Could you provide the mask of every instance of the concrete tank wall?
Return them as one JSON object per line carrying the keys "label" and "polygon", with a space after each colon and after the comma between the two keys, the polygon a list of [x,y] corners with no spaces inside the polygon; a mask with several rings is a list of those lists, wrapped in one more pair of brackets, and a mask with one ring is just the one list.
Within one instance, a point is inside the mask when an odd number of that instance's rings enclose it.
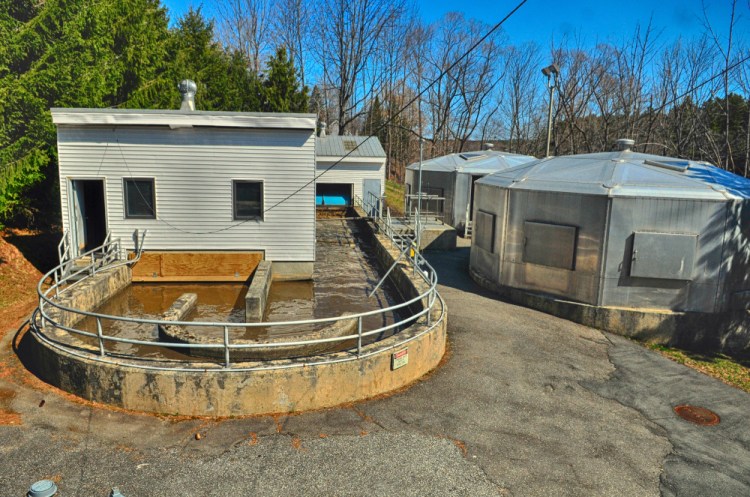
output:
{"label": "concrete tank wall", "polygon": [[[393,336],[363,347],[361,359],[350,351],[299,360],[291,359],[233,364],[230,369],[219,369],[216,364],[149,362],[150,369],[146,369],[129,360],[115,357],[97,357],[98,348],[78,343],[78,350],[65,349],[50,343],[44,336],[49,330],[45,328],[28,335],[34,372],[42,379],[66,391],[87,399],[129,409],[167,414],[225,416],[297,411],[329,407],[382,394],[410,384],[437,366],[446,351],[447,310],[438,298],[430,316],[433,327],[428,330],[426,316]],[[395,284],[407,298],[417,295],[427,289],[426,283],[412,272],[410,264],[400,263],[393,272]],[[373,234],[377,247],[376,254],[381,265],[389,268],[401,252],[381,234]],[[408,348],[408,364],[393,369],[392,354]],[[177,371],[178,366],[206,369],[202,371]],[[418,302],[414,309],[422,309]]]}

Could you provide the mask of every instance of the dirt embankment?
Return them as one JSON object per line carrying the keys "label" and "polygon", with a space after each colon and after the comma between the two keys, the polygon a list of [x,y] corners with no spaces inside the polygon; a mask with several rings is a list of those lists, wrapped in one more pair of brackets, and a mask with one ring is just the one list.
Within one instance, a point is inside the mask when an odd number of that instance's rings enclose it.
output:
{"label": "dirt embankment", "polygon": [[53,256],[57,235],[22,230],[6,230],[0,238],[0,337],[9,330],[15,330],[32,311],[37,304],[36,287],[43,272],[57,264]]}

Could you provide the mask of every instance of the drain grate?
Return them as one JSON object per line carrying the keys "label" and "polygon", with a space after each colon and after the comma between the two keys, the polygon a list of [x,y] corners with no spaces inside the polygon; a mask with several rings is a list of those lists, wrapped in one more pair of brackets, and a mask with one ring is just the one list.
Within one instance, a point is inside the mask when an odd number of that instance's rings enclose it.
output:
{"label": "drain grate", "polygon": [[679,405],[674,407],[675,413],[682,418],[690,422],[703,426],[710,426],[719,424],[720,420],[719,415],[712,411],[703,407],[688,405]]}

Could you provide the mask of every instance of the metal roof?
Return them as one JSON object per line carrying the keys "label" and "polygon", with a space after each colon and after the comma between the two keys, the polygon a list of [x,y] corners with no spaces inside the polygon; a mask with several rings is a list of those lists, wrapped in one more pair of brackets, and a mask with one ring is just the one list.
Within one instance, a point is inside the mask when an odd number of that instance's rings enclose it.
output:
{"label": "metal roof", "polygon": [[276,113],[243,112],[203,111],[141,109],[124,109],[98,108],[94,109],[80,108],[52,108],[51,112],[54,123],[58,125],[166,125],[176,127],[204,126],[219,127],[307,129],[315,129],[317,116],[314,114]]}
{"label": "metal roof", "polygon": [[611,197],[647,197],[713,199],[717,200],[750,198],[750,180],[741,177],[707,163],[626,151],[609,152],[545,158],[524,165],[485,176],[479,183],[514,189],[604,195]]}
{"label": "metal roof", "polygon": [[[533,156],[515,154],[499,151],[483,151],[477,152],[456,153],[433,158],[422,162],[422,171],[428,171],[461,172],[483,174],[488,174],[524,164],[536,160]],[[419,163],[410,164],[407,168],[413,170],[419,170]]]}
{"label": "metal roof", "polygon": [[370,157],[385,158],[386,154],[379,140],[376,136],[351,136],[331,135],[316,138],[316,157],[343,157],[348,153],[348,157],[359,157],[357,158]]}

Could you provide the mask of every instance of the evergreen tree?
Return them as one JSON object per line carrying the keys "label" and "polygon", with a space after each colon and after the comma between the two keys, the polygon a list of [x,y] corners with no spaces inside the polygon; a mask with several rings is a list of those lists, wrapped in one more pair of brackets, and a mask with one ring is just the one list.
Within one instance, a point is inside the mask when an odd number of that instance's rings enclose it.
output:
{"label": "evergreen tree", "polygon": [[268,112],[307,112],[309,103],[308,88],[301,85],[297,71],[292,60],[284,47],[280,47],[268,62],[267,67],[267,75],[263,78],[262,89],[263,101],[262,110]]}
{"label": "evergreen tree", "polygon": [[382,105],[378,96],[376,96],[369,108],[365,118],[364,129],[365,134],[369,136],[376,135],[382,144],[385,145],[387,135],[387,131],[384,125],[386,122],[386,116]]}
{"label": "evergreen tree", "polygon": [[[49,111],[49,107],[105,107],[123,104],[165,68],[168,29],[166,13],[156,0],[105,0],[95,3],[84,0],[49,0],[44,3],[23,1],[19,3],[7,0],[0,4],[0,29],[5,38],[0,50],[0,221],[19,211],[33,212],[33,208],[25,192],[46,176],[48,180],[40,191],[34,192],[35,201],[47,208],[57,206],[56,133]],[[33,7],[25,10],[18,5]]]}

